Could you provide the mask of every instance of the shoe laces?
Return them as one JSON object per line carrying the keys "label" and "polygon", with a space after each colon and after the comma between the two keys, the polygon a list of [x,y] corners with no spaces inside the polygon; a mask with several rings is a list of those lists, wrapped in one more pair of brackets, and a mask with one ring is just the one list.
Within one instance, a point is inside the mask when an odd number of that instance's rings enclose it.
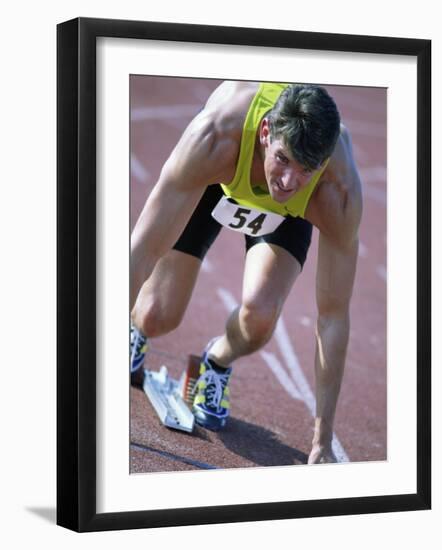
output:
{"label": "shoe laces", "polygon": [[206,371],[202,374],[198,380],[198,384],[202,380],[206,385],[205,391],[206,403],[209,407],[216,408],[217,412],[221,411],[220,403],[223,397],[224,390],[228,383],[230,372],[223,374],[217,372],[209,366]]}
{"label": "shoe laces", "polygon": [[132,327],[131,328],[130,340],[131,350],[131,366],[137,357],[141,355],[141,351],[147,340],[136,328]]}
{"label": "shoe laces", "polygon": [[142,348],[145,343],[146,339],[138,330],[133,327],[131,327],[131,347],[133,351],[137,354],[141,351]]}

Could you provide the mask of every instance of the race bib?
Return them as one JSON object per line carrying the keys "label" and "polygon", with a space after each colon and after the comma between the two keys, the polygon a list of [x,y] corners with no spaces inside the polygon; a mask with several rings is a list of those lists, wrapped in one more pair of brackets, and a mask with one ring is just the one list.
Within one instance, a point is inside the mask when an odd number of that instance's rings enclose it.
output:
{"label": "race bib", "polygon": [[232,230],[241,232],[248,235],[257,237],[271,233],[284,221],[285,217],[278,214],[263,211],[237,204],[224,195],[212,212],[212,217],[222,225]]}

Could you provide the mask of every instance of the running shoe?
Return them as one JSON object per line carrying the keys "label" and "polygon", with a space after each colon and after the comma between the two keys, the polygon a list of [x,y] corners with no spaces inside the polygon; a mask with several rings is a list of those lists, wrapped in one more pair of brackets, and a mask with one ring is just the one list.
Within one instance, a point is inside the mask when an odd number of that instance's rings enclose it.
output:
{"label": "running shoe", "polygon": [[130,363],[131,385],[142,388],[144,381],[144,368],[143,368],[145,356],[147,349],[147,338],[135,327],[131,324],[130,343]]}
{"label": "running shoe", "polygon": [[226,424],[230,412],[229,389],[228,384],[232,369],[219,367],[214,361],[208,358],[208,353],[206,350],[200,365],[199,376],[196,387],[196,394],[193,403],[192,411],[194,415],[196,423],[201,426],[212,431],[217,431],[223,428]]}

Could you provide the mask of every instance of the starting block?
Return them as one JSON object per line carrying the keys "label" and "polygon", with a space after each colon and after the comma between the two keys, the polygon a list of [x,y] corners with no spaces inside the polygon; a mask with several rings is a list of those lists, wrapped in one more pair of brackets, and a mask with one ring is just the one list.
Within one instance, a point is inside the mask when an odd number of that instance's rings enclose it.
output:
{"label": "starting block", "polygon": [[168,373],[167,367],[163,365],[158,372],[156,372],[145,369],[145,375],[143,389],[162,423],[166,427],[191,433],[194,427],[194,417],[191,411],[191,405],[198,375],[199,365],[199,358],[192,355],[189,359],[187,370],[184,371],[179,381],[172,379]]}

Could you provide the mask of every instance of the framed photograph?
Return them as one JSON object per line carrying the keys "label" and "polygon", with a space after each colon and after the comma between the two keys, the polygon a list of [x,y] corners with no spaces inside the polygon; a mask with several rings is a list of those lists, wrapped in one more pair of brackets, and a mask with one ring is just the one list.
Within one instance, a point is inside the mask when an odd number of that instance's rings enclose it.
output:
{"label": "framed photograph", "polygon": [[[431,44],[429,40],[81,18],[58,24],[57,95],[58,264],[57,437],[57,524],[78,532],[429,509],[431,505],[431,179]],[[275,112],[302,95],[328,106],[321,116],[331,128],[323,156],[315,156],[312,148],[279,137]],[[343,355],[333,350],[337,328],[327,310],[343,294],[350,313],[343,326]],[[341,240],[335,210],[354,223],[354,240]],[[208,127],[222,133],[220,157],[214,157]],[[243,335],[242,354],[234,347],[232,334]],[[204,191],[195,191],[187,182],[207,180]],[[294,244],[283,237],[283,229],[299,236]],[[272,254],[263,277],[264,249]],[[137,284],[137,272],[148,274],[146,283]],[[352,256],[350,276],[343,267]],[[148,270],[145,257],[156,259]]]}

